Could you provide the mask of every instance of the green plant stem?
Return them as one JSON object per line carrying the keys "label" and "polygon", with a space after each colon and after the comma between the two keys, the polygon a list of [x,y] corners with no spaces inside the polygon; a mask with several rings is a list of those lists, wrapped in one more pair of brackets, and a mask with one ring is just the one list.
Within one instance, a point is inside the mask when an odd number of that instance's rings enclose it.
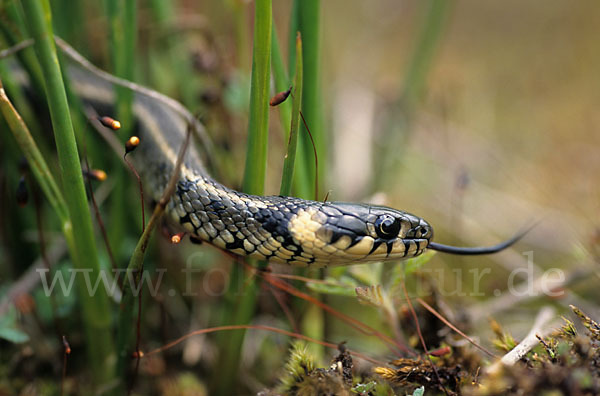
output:
{"label": "green plant stem", "polygon": [[[275,86],[275,91],[278,92],[286,91],[290,86],[290,81],[284,65],[280,47],[274,23],[273,22],[272,41],[272,47],[271,51],[273,75]],[[277,106],[277,107],[285,138],[288,139],[289,135],[288,130],[291,120],[291,116],[292,106],[291,101],[287,100]]]}
{"label": "green plant stem", "polygon": [[[113,65],[113,71],[115,75],[124,79],[134,81],[137,20],[136,6],[138,1],[134,0],[121,1],[119,0],[106,0],[107,13],[109,24],[111,56]],[[123,87],[116,86],[117,104],[117,115],[121,124],[125,137],[133,130],[132,124],[133,120],[132,110],[133,96],[133,92]]]}
{"label": "green plant stem", "polygon": [[[303,78],[302,113],[313,137],[319,162],[318,187],[319,191],[323,191],[325,170],[328,165],[326,146],[326,139],[322,125],[322,107],[320,88],[320,0],[294,0],[290,25],[290,40],[296,35],[296,31],[301,32],[303,52]],[[307,199],[322,200],[322,196],[316,197],[315,162],[313,146],[309,133],[303,122],[300,127],[298,146],[298,156],[296,160],[295,171],[297,182],[293,185],[296,189],[295,195]],[[306,310],[301,323],[301,329],[304,334],[319,339],[323,339],[326,316],[319,307],[304,307],[304,301],[296,304]],[[324,349],[315,345],[309,347],[312,354],[318,357],[323,356]],[[295,63],[290,63],[290,68],[294,67]],[[295,54],[294,50],[290,51],[290,55]],[[289,43],[293,49],[293,42]]]}
{"label": "green plant stem", "polygon": [[[26,38],[30,37],[22,12],[17,1],[6,1],[2,3],[3,8],[2,10],[17,29],[11,29],[9,23],[0,23],[0,28],[4,35],[7,42],[11,45],[15,45]],[[34,49],[29,47],[17,52],[16,55],[29,74],[34,89],[38,92],[44,92],[44,82],[40,65],[36,57]]]}
{"label": "green plant stem", "polygon": [[[100,274],[100,269],[90,213],[87,201],[80,162],[64,86],[53,38],[49,0],[23,0],[22,3],[32,36],[35,40],[35,50],[43,72],[47,96],[61,171],[65,199],[71,221],[74,249],[72,258],[76,268],[90,271],[90,278],[93,283]],[[80,304],[82,311],[82,321],[85,329],[89,363],[92,376],[97,384],[105,383],[112,377],[110,368],[114,347],[111,331],[111,319],[109,302],[106,290],[100,286],[93,295],[87,290],[84,276],[76,277]]]}
{"label": "green plant stem", "polygon": [[52,10],[54,17],[54,29],[57,35],[68,42],[80,51],[87,51],[89,47],[85,46],[85,34],[82,34],[82,24],[74,22],[84,22],[84,7],[85,1],[61,0],[53,0],[51,3]]}
{"label": "green plant stem", "polygon": [[293,180],[298,135],[300,124],[300,115],[302,99],[303,79],[303,73],[302,42],[300,33],[298,32],[296,43],[296,73],[293,91],[294,92],[293,101],[292,117],[290,125],[290,130],[287,151],[284,161],[284,165],[282,175],[282,179],[280,191],[280,195],[286,196],[290,196]]}
{"label": "green plant stem", "polygon": [[[36,117],[34,109],[28,101],[25,94],[17,82],[12,78],[10,68],[4,60],[0,60],[0,79],[2,79],[6,91],[15,107],[26,121],[29,127],[28,129],[31,133],[32,139],[39,143],[37,146],[42,155],[46,154],[46,158],[50,157],[51,150],[40,137],[42,136],[38,118]],[[5,41],[0,37],[0,44],[4,45]]]}
{"label": "green plant stem", "polygon": [[[276,32],[275,25],[273,25],[272,42],[272,61],[273,75],[275,86],[275,91],[280,92],[285,91],[290,88],[291,83],[283,61],[283,58]],[[279,116],[284,134],[285,141],[289,141],[289,134],[292,116],[292,100],[288,99],[277,106]],[[301,184],[301,178],[297,177],[296,169],[292,181],[292,190],[297,192],[305,190]],[[294,47],[296,44],[296,36],[294,36]],[[296,59],[295,55],[289,59],[291,60]],[[294,73],[295,67],[292,67],[292,73]],[[291,191],[285,195],[292,195]],[[290,51],[290,53],[295,53],[295,51]],[[306,191],[304,195],[309,195]],[[300,92],[302,90],[294,90]],[[297,92],[293,95],[297,96]]]}
{"label": "green plant stem", "polygon": [[119,311],[117,344],[118,354],[116,369],[117,376],[121,378],[120,386],[115,390],[114,395],[122,394],[127,376],[127,365],[134,351],[133,344],[133,339],[136,320],[134,316],[136,305],[136,300],[139,296],[134,293],[132,282],[137,286],[137,291],[142,292],[140,282],[143,282],[143,267],[145,254],[153,231],[162,216],[169,201],[175,190],[177,181],[179,180],[180,168],[189,143],[192,126],[188,126],[185,139],[180,148],[173,172],[160,200],[157,204],[149,221],[137,243],[136,247],[130,259],[123,284],[122,298]]}
{"label": "green plant stem", "polygon": [[[309,127],[315,143],[317,155],[320,163],[318,179],[321,185],[318,189],[323,190],[324,172],[328,163],[326,156],[326,140],[322,126],[321,102],[319,65],[320,61],[320,0],[295,0],[298,30],[301,32],[303,44],[303,71],[304,75],[303,88],[303,100],[302,107],[304,117]],[[315,197],[315,162],[312,142],[305,127],[301,124],[301,131],[299,141],[299,156],[296,167],[302,191],[298,191],[298,195],[303,198],[319,200],[323,197]]]}
{"label": "green plant stem", "polygon": [[23,120],[8,98],[0,80],[0,109],[11,130],[33,173],[35,178],[47,199],[59,218],[62,225],[62,229],[70,229],[70,222],[68,210],[64,199],[60,191],[50,170],[27,127]]}
{"label": "green plant stem", "polygon": [[[137,0],[105,0],[106,12],[109,25],[109,44],[113,72],[116,76],[129,81],[135,80],[134,75],[135,66],[137,18],[136,9]],[[141,224],[136,210],[136,216],[132,222],[131,212],[128,208],[126,196],[128,189],[124,187],[131,184],[131,179],[127,172],[121,165],[119,158],[114,157],[111,166],[113,170],[112,176],[117,186],[113,192],[109,203],[110,211],[109,226],[112,231],[109,237],[110,243],[117,257],[127,256],[123,242],[127,231],[132,229],[132,224]],[[116,101],[116,117],[121,123],[121,129],[118,135],[122,142],[129,138],[133,130],[133,116],[132,112],[133,92],[125,87],[115,85]]]}
{"label": "green plant stem", "polygon": [[[271,0],[256,0],[255,5],[255,15],[250,112],[248,132],[248,144],[243,185],[243,189],[246,193],[262,195],[264,191],[264,187],[267,159],[269,108],[269,92],[272,24],[272,7]],[[258,283],[251,273],[246,274],[243,267],[239,265],[234,265],[231,272],[229,286],[226,296],[230,303],[224,319],[224,324],[245,324],[249,323],[254,314],[259,287]],[[237,377],[242,347],[245,334],[245,330],[240,330],[219,339],[221,355],[216,366],[216,373],[215,394],[224,396],[231,395],[236,382],[231,379]],[[243,285],[242,291],[238,289],[239,285]]]}
{"label": "green plant stem", "polygon": [[244,192],[251,194],[263,194],[265,180],[267,159],[269,113],[270,64],[271,44],[272,20],[271,0],[258,0],[255,5],[255,21],[250,104],[250,111],[248,131],[248,142],[243,187]]}

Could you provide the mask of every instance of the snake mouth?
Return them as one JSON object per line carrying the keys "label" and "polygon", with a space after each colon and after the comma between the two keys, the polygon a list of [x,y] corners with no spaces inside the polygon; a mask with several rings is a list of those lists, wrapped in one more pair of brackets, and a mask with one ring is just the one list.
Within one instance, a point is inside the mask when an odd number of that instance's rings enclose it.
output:
{"label": "snake mouth", "polygon": [[400,243],[395,243],[395,248],[388,254],[387,259],[394,258],[408,258],[417,256],[421,254],[428,247],[429,243],[429,239],[425,238],[409,238],[400,239]]}
{"label": "snake mouth", "polygon": [[397,238],[390,240],[374,239],[365,235],[365,237],[360,237],[358,242],[343,251],[345,257],[352,257],[357,261],[384,261],[396,259],[410,258],[420,254],[429,246],[429,239],[425,238]]}

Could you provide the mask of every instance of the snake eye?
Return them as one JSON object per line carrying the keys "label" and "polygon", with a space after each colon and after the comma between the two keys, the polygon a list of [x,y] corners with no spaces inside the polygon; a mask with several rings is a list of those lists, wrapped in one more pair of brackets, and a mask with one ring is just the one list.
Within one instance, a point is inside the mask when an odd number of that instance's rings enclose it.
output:
{"label": "snake eye", "polygon": [[378,236],[384,239],[391,239],[397,236],[400,230],[401,226],[400,220],[389,215],[379,216],[375,223],[376,229]]}

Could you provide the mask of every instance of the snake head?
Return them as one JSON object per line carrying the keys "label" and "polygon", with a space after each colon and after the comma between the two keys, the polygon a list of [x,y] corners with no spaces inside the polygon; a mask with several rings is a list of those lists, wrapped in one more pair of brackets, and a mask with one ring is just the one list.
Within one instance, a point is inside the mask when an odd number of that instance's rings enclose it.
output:
{"label": "snake head", "polygon": [[351,262],[365,262],[395,260],[413,257],[421,254],[428,245],[433,235],[433,229],[426,221],[409,213],[386,207],[363,204],[330,202],[317,206],[310,207],[290,220],[289,231],[305,252],[313,256],[314,262],[330,265]]}

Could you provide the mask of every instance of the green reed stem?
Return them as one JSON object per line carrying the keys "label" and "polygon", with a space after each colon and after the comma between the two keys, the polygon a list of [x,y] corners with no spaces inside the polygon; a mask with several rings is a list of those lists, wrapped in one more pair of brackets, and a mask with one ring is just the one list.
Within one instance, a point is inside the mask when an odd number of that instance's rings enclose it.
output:
{"label": "green reed stem", "polygon": [[293,91],[293,105],[287,151],[284,161],[284,165],[282,175],[282,179],[280,191],[280,195],[286,196],[290,196],[293,181],[294,169],[296,155],[297,141],[300,124],[300,115],[302,99],[303,81],[303,73],[302,42],[300,33],[298,31],[296,42],[296,73]]}
{"label": "green reed stem", "polygon": [[248,132],[248,142],[243,187],[244,192],[251,194],[263,194],[265,180],[267,160],[268,133],[269,115],[270,62],[271,46],[272,19],[271,0],[258,0],[255,6],[255,21],[250,103],[250,110]]}
{"label": "green reed stem", "polygon": [[53,0],[51,3],[52,11],[54,18],[54,29],[56,34],[76,48],[85,55],[89,55],[88,47],[85,44],[85,34],[83,34],[85,21],[84,13],[85,1],[81,0],[77,1],[69,0]]}
{"label": "green reed stem", "polygon": [[[319,72],[320,54],[320,0],[295,0],[296,21],[298,30],[302,34],[303,48],[303,74],[304,72],[302,103],[303,114],[314,140],[320,165],[318,178],[322,189],[326,167],[328,162],[326,156],[326,138],[322,129],[321,96],[319,88],[320,76]],[[297,192],[300,197],[310,199],[319,199],[323,197],[315,197],[315,162],[312,142],[305,127],[301,124],[301,131],[299,141],[299,156],[296,167],[302,190]]]}
{"label": "green reed stem", "polygon": [[[9,45],[14,45],[30,36],[21,9],[18,5],[18,1],[6,1],[2,3],[3,11],[6,15],[12,24],[6,23],[0,23],[0,29],[5,37]],[[18,52],[16,55],[29,74],[33,86],[37,92],[43,92],[44,86],[42,71],[33,48],[29,47]]]}
{"label": "green reed stem", "polygon": [[[137,19],[136,9],[137,1],[133,0],[122,1],[118,0],[105,0],[106,11],[109,27],[109,46],[113,72],[118,77],[131,81],[135,81],[134,74],[135,66]],[[138,211],[135,211],[135,223],[131,223],[130,209],[126,198],[127,190],[126,186],[131,184],[131,178],[123,167],[119,158],[113,157],[111,167],[116,185],[109,202],[110,216],[108,223],[111,230],[109,241],[117,257],[123,257],[128,255],[123,244],[127,230],[131,230],[131,224],[140,224]],[[133,92],[125,87],[115,86],[116,102],[116,117],[121,123],[122,127],[118,135],[122,143],[133,133],[133,115],[132,110]]]}
{"label": "green reed stem", "polygon": [[[273,24],[272,47],[272,60],[273,76],[275,84],[275,91],[280,92],[285,91],[290,88],[291,84],[288,74],[284,65],[283,58],[275,27]],[[284,134],[285,140],[289,142],[289,127],[292,121],[292,100],[289,99],[277,106],[280,120]],[[292,190],[286,195],[294,195],[293,191],[305,191],[305,195],[308,195],[307,188],[301,184],[302,180],[297,174],[297,169],[295,169],[292,181]],[[296,60],[295,51],[289,51],[295,55],[288,58],[291,60]],[[295,73],[295,67],[291,67],[292,73]],[[296,44],[296,35],[294,41],[294,47]]]}
{"label": "green reed stem", "polygon": [[[113,71],[116,76],[132,81],[134,80],[136,45],[137,17],[136,9],[137,1],[133,0],[124,1],[116,0],[107,0],[106,2],[109,24],[111,56],[113,65]],[[133,130],[133,116],[132,112],[133,92],[127,88],[115,86],[117,98],[117,114],[125,136]]]}
{"label": "green reed stem", "polygon": [[65,200],[45,160],[29,130],[21,117],[8,98],[0,80],[0,109],[16,140],[27,161],[28,165],[32,172],[42,191],[59,218],[63,230],[67,230],[71,228],[68,210]]}
{"label": "green reed stem", "polygon": [[[76,267],[89,272],[93,283],[100,274],[100,269],[90,213],[87,200],[76,142],[63,81],[54,42],[51,23],[52,19],[48,0],[23,0],[22,3],[31,34],[35,41],[35,50],[42,69],[60,166],[65,200],[71,221],[73,240],[72,259]],[[88,353],[89,364],[92,376],[97,384],[105,383],[112,377],[110,368],[114,349],[111,327],[111,320],[109,300],[105,289],[100,287],[93,295],[87,290],[84,276],[76,278]]]}
{"label": "green reed stem", "polygon": [[[248,134],[248,144],[243,187],[244,192],[261,195],[264,191],[267,157],[269,112],[269,102],[272,18],[272,7],[271,0],[256,0],[255,5],[255,16],[250,111]],[[252,274],[245,274],[244,268],[239,265],[234,265],[231,272],[229,286],[226,297],[230,303],[227,316],[222,324],[248,324],[254,315],[259,288],[258,282],[253,278]],[[219,339],[219,344],[221,353],[220,360],[216,367],[215,394],[225,396],[231,394],[236,382],[232,379],[237,378],[241,352],[245,334],[245,330],[239,330]],[[237,288],[243,284],[241,291]]]}
{"label": "green reed stem", "polygon": [[[323,191],[325,170],[328,164],[326,146],[326,139],[322,125],[322,116],[320,84],[320,0],[294,0],[290,25],[290,49],[294,46],[292,38],[296,36],[296,31],[301,32],[303,52],[303,76],[302,113],[314,140],[319,163],[318,175],[319,191]],[[301,123],[300,130],[295,170],[297,182],[294,186],[297,191],[294,195],[307,199],[322,200],[323,196],[317,196],[315,188],[316,184],[315,159],[313,145],[306,127]],[[308,308],[301,322],[302,333],[317,339],[326,338],[323,331],[326,318],[322,310],[314,306]],[[318,357],[323,356],[323,348],[311,345],[310,349],[312,354]],[[296,63],[290,61],[289,68],[294,68]],[[295,51],[290,51],[290,59],[295,55]],[[299,302],[298,306],[303,306],[304,302]]]}
{"label": "green reed stem", "polygon": [[[290,86],[290,81],[284,63],[274,23],[273,22],[272,40],[271,57],[272,57],[271,61],[275,86],[275,91],[278,92],[286,91]],[[291,120],[291,116],[292,106],[291,101],[287,100],[277,106],[280,119],[285,138],[288,139],[289,135],[288,130]]]}
{"label": "green reed stem", "polygon": [[136,330],[136,320],[134,315],[137,307],[136,300],[140,295],[143,285],[143,279],[144,257],[153,231],[161,219],[168,203],[176,188],[180,173],[181,164],[190,141],[192,126],[188,126],[185,138],[179,150],[178,156],[172,174],[160,200],[157,204],[149,221],[137,243],[136,247],[130,259],[123,282],[122,298],[119,311],[117,344],[118,352],[116,371],[117,376],[121,378],[119,385],[112,394],[119,395],[123,394],[128,376],[128,364],[131,360],[133,352],[139,352],[134,350],[133,338]]}

